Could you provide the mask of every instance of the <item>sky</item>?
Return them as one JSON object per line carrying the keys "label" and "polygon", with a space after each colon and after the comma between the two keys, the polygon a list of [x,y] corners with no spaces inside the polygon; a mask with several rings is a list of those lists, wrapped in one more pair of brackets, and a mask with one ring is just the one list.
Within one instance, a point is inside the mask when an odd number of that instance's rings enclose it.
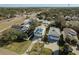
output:
{"label": "sky", "polygon": [[0,4],[0,7],[79,7],[79,4]]}

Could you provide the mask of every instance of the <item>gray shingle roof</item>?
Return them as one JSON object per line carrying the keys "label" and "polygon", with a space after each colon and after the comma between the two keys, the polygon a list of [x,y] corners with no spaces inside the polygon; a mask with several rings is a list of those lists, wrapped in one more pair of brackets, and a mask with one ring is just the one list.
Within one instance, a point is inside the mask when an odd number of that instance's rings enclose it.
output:
{"label": "gray shingle roof", "polygon": [[59,28],[51,27],[50,27],[48,35],[59,36],[60,36],[61,32],[60,34],[60,29]]}

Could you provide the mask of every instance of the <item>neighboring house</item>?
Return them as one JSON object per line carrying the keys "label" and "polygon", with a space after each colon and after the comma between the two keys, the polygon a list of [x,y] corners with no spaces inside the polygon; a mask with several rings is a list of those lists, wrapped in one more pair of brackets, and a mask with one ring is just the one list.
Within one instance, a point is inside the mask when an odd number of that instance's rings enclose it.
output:
{"label": "neighboring house", "polygon": [[34,36],[36,37],[43,38],[45,34],[46,30],[46,27],[42,25],[42,26],[35,27],[37,28],[34,30]]}
{"label": "neighboring house", "polygon": [[65,20],[69,21],[69,20],[73,19],[69,16],[65,16]]}
{"label": "neighboring house", "polygon": [[24,32],[25,32],[29,30],[30,28],[30,24],[26,24],[28,25],[23,25],[22,29],[20,30]]}
{"label": "neighboring house", "polygon": [[28,20],[25,20],[23,24],[20,26],[22,26],[21,31],[26,32],[29,30],[32,23],[32,20],[30,19],[26,19]]}
{"label": "neighboring house", "polygon": [[52,21],[50,21],[42,19],[40,20],[41,19],[37,19],[38,22],[40,22],[47,27],[50,25]]}
{"label": "neighboring house", "polygon": [[74,20],[78,20],[78,17],[76,16],[71,16],[73,17],[69,16],[65,16],[65,20],[69,20],[67,21]]}
{"label": "neighboring house", "polygon": [[61,33],[60,34],[60,29],[59,28],[51,27],[50,28],[48,34],[48,41],[51,42],[59,40]]}
{"label": "neighboring house", "polygon": [[72,19],[73,20],[78,20],[78,17],[77,16],[73,16]]}
{"label": "neighboring house", "polygon": [[63,34],[64,40],[66,38],[70,38],[71,40],[75,39],[78,40],[77,33],[76,31],[70,28],[64,28],[63,30]]}
{"label": "neighboring house", "polygon": [[43,24],[47,27],[51,24],[51,22],[46,20],[43,20]]}

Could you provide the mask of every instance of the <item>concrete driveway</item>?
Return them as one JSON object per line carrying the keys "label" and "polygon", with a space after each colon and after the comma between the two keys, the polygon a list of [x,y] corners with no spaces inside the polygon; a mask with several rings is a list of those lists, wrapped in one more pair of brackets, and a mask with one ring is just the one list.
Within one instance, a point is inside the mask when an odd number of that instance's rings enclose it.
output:
{"label": "concrete driveway", "polygon": [[51,49],[54,53],[54,55],[58,55],[59,53],[59,45],[58,47],[57,42],[52,42],[54,43],[49,43],[44,45],[45,48],[47,48]]}

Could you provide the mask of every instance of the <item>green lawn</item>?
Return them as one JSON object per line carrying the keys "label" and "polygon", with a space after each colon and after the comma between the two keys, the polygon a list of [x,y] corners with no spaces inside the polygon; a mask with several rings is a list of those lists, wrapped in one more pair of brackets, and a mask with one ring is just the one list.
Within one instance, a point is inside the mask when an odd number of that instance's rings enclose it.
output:
{"label": "green lawn", "polygon": [[46,48],[42,48],[40,54],[41,55],[51,55],[53,53],[51,49]]}
{"label": "green lawn", "polygon": [[31,43],[31,41],[25,41],[23,42],[15,42],[6,46],[5,46],[2,48],[8,49],[15,52],[19,54],[23,54],[27,48],[28,48]]}

